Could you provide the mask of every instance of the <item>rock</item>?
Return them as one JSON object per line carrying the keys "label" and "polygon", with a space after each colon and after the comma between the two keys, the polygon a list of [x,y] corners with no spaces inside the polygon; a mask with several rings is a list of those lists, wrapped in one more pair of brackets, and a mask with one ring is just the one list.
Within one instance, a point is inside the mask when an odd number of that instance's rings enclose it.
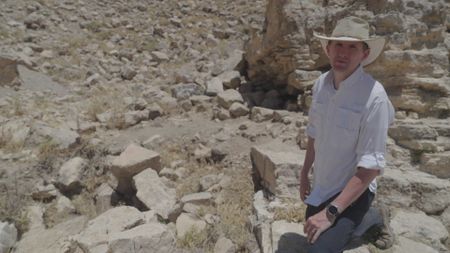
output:
{"label": "rock", "polygon": [[397,242],[399,243],[394,244],[393,248],[393,252],[400,253],[410,253],[414,252],[429,253],[436,253],[440,252],[436,250],[431,247],[419,242],[418,240],[413,240],[406,238],[402,236],[399,236]]}
{"label": "rock", "polygon": [[230,107],[229,109],[230,113],[231,116],[235,118],[248,115],[249,113],[249,109],[244,105],[240,103],[236,102],[234,102]]}
{"label": "rock", "polygon": [[217,163],[222,161],[228,154],[226,150],[221,149],[217,148],[212,148],[211,153],[211,157],[212,161]]}
{"label": "rock", "polygon": [[206,222],[202,220],[200,220],[191,215],[186,213],[182,213],[176,220],[176,224],[177,238],[182,240],[189,233],[196,233],[194,234],[200,233],[206,229]]}
{"label": "rock", "polygon": [[67,214],[74,213],[76,212],[76,208],[75,207],[72,203],[70,199],[64,196],[59,196],[59,197],[56,204],[57,212]]}
{"label": "rock", "polygon": [[205,94],[209,96],[215,96],[218,94],[223,92],[224,90],[223,86],[222,81],[221,79],[217,77],[213,77],[211,80],[207,81],[207,87],[206,92]]}
{"label": "rock", "polygon": [[131,67],[127,65],[123,67],[122,67],[120,71],[120,76],[125,80],[131,80],[136,76],[137,72]]}
{"label": "rock", "polygon": [[154,211],[164,219],[168,219],[170,212],[174,210],[175,205],[176,201],[176,194],[175,189],[168,188],[160,178],[157,173],[157,172],[151,169],[146,169],[133,177],[134,182],[134,186],[137,191],[136,196],[146,207]]}
{"label": "rock", "polygon": [[24,21],[24,23],[28,29],[32,29],[34,30],[41,29],[45,29],[47,25],[46,24],[44,16],[41,15],[36,13],[32,13],[31,15],[28,15]]}
{"label": "rock", "polygon": [[221,121],[226,120],[231,118],[230,112],[228,110],[221,108],[214,108],[213,112],[214,114],[214,118],[216,119],[223,120]]}
{"label": "rock", "polygon": [[321,72],[319,71],[308,71],[297,69],[290,74],[289,74],[287,82],[289,86],[291,86],[299,90],[302,90],[311,89],[317,79],[321,74]]}
{"label": "rock", "polygon": [[128,206],[120,206],[109,210],[89,221],[86,227],[80,233],[73,237],[73,241],[77,243],[78,246],[86,252],[95,252],[94,249],[100,247],[107,248],[107,244],[112,234],[122,232],[138,226],[144,223],[145,215],[135,208]]}
{"label": "rock", "polygon": [[258,146],[252,146],[250,154],[254,170],[261,185],[272,193],[277,195],[286,197],[291,196],[295,199],[298,195],[298,175],[303,163],[305,152],[298,149],[298,147],[294,144],[282,143],[279,141],[274,141]]}
{"label": "rock", "polygon": [[161,62],[168,61],[169,59],[168,55],[162,52],[157,51],[153,51],[151,54],[154,60],[155,60],[159,63]]}
{"label": "rock", "polygon": [[194,106],[201,105],[205,105],[205,106],[212,102],[212,98],[208,96],[202,95],[194,95],[189,98],[192,103]]}
{"label": "rock", "polygon": [[54,56],[53,51],[49,50],[45,50],[41,52],[40,55],[42,57],[48,59],[52,59]]}
{"label": "rock", "polygon": [[417,200],[417,207],[422,211],[429,215],[438,215],[444,211],[449,205],[450,207],[450,191],[443,189],[439,190],[437,190],[430,192],[426,192],[424,191]]}
{"label": "rock", "polygon": [[160,176],[165,177],[173,181],[177,181],[180,177],[181,175],[178,173],[173,169],[165,167],[165,168],[162,169],[159,174]]}
{"label": "rock", "polygon": [[391,226],[395,234],[401,236],[405,237],[409,239],[421,242],[430,243],[438,243],[443,242],[448,238],[449,234],[443,224],[439,221],[421,212],[415,212],[400,210],[394,216],[391,221]]}
{"label": "rock", "polygon": [[23,65],[19,64],[17,67],[17,71],[21,81],[21,87],[28,90],[40,92],[50,92],[55,93],[60,96],[68,95],[68,89],[62,85],[54,81],[48,76],[44,74],[31,70]]}
{"label": "rock", "polygon": [[217,95],[219,105],[226,109],[229,109],[232,104],[236,102],[241,103],[245,102],[244,101],[241,94],[236,90],[232,89],[229,89],[222,92]]}
{"label": "rock", "polygon": [[261,253],[271,253],[276,252],[273,250],[272,243],[272,237],[271,224],[269,223],[260,223],[255,226],[255,236],[258,243],[260,245]]}
{"label": "rock", "polygon": [[160,253],[173,252],[175,249],[175,238],[174,236],[165,225],[155,222],[153,223],[141,225],[125,231],[112,234],[108,240],[108,252],[129,252],[142,253],[151,252]]}
{"label": "rock", "polygon": [[426,193],[433,193],[441,191],[449,191],[450,187],[450,182],[445,179],[440,179],[432,175],[420,171],[410,170],[402,170],[386,168],[383,175],[379,178],[378,182],[381,187],[379,189],[379,193],[384,195],[383,202],[392,207],[409,208],[412,206],[422,207],[434,205],[441,201],[435,203],[436,199],[434,198],[429,199],[423,198],[416,198],[413,196],[421,196]]}
{"label": "rock", "polygon": [[253,197],[253,206],[254,212],[256,216],[257,221],[263,223],[268,222],[272,222],[273,218],[273,213],[268,210],[268,202],[266,198],[265,199],[264,194],[262,190],[256,192]]}
{"label": "rock", "polygon": [[55,186],[52,184],[48,184],[44,182],[41,183],[41,182],[36,185],[36,189],[32,192],[31,196],[33,200],[45,202],[49,202],[54,199],[59,195],[59,193]]}
{"label": "rock", "polygon": [[96,189],[94,197],[96,210],[96,214],[99,215],[105,212],[113,207],[112,204],[114,201],[114,191],[108,184],[104,183],[103,183]]}
{"label": "rock", "polygon": [[58,178],[57,185],[63,192],[71,194],[77,194],[81,192],[82,188],[82,176],[87,165],[87,161],[80,157],[75,157],[64,163],[61,167],[58,173]]}
{"label": "rock", "polygon": [[176,85],[171,89],[172,93],[172,96],[179,100],[187,99],[192,96],[195,95],[201,95],[204,93],[203,92],[200,86],[194,83],[188,83],[186,84],[180,84]]}
{"label": "rock", "polygon": [[211,187],[216,184],[219,183],[220,179],[221,178],[217,175],[211,174],[203,176],[200,180],[200,184],[201,188],[202,191],[206,191]]}
{"label": "rock", "polygon": [[232,253],[236,252],[237,248],[235,244],[230,240],[229,239],[224,237],[220,237],[217,241],[214,247],[214,253]]}
{"label": "rock", "polygon": [[410,124],[414,122],[403,122],[389,128],[389,136],[397,141],[405,140],[409,140],[426,139],[436,140],[438,134],[436,130],[426,125],[422,124]]}
{"label": "rock", "polygon": [[141,147],[135,144],[130,144],[121,154],[112,161],[111,167],[111,171],[118,180],[118,186],[117,191],[124,193],[128,193],[132,192],[131,181],[132,177],[136,175],[145,169],[150,168],[158,172],[161,170],[161,165],[160,158],[159,154],[155,152]]}
{"label": "rock", "polygon": [[200,160],[210,160],[211,156],[211,152],[212,152],[211,148],[205,146],[201,144],[199,144],[197,148],[194,151],[194,155],[195,159]]}
{"label": "rock", "polygon": [[450,206],[445,209],[445,210],[441,215],[441,219],[443,223],[446,227],[449,232],[450,228]]}
{"label": "rock", "polygon": [[70,252],[69,250],[72,246],[71,237],[79,233],[84,227],[87,221],[87,217],[83,216],[79,216],[60,223],[49,229],[43,227],[31,229],[23,235],[20,241],[16,244],[16,248],[14,252],[20,253],[39,252],[53,253]]}
{"label": "rock", "polygon": [[148,119],[153,120],[163,115],[164,115],[164,111],[162,107],[159,105],[155,103],[148,107]]}
{"label": "rock", "polygon": [[420,160],[421,164],[420,166],[420,170],[437,176],[437,177],[444,178],[450,178],[450,152],[446,152],[434,154],[423,153],[421,156]]}
{"label": "rock", "polygon": [[17,230],[14,224],[10,224],[5,222],[0,222],[0,252],[9,252],[12,247],[13,247],[17,240]]}
{"label": "rock", "polygon": [[258,107],[254,106],[256,107],[252,107],[250,117],[251,120],[256,122],[260,122],[267,121],[273,119],[273,115],[274,111],[270,109],[267,109],[262,107]]}
{"label": "rock", "polygon": [[60,148],[65,149],[73,147],[80,142],[80,138],[79,134],[75,132],[65,128],[53,128],[46,125],[42,123],[36,123],[33,128],[34,132],[40,137],[45,139],[54,144],[58,145]]}
{"label": "rock", "polygon": [[306,240],[306,236],[303,232],[303,224],[299,223],[290,223],[283,220],[279,221],[272,222],[272,244],[273,252],[290,252],[294,253],[295,252],[306,253],[306,249],[308,248],[308,244]]}
{"label": "rock", "polygon": [[142,142],[142,146],[145,148],[149,149],[153,149],[160,146],[165,140],[165,138],[158,134],[152,136],[146,140]]}
{"label": "rock", "polygon": [[226,71],[218,76],[218,77],[221,81],[222,85],[227,89],[235,89],[239,87],[241,82],[240,77],[240,73],[237,71]]}
{"label": "rock", "polygon": [[4,57],[0,57],[0,86],[13,86],[20,85],[21,83],[19,77],[18,69],[17,68],[18,62],[15,60]]}
{"label": "rock", "polygon": [[89,87],[94,85],[98,83],[101,77],[100,74],[96,73],[95,73],[91,75],[84,81],[83,85],[84,83],[84,85]]}
{"label": "rock", "polygon": [[212,194],[209,192],[201,192],[199,193],[194,193],[183,196],[180,201],[184,204],[189,203],[197,205],[210,205],[213,198]]}
{"label": "rock", "polygon": [[124,128],[125,128],[136,125],[137,124],[148,119],[150,114],[151,113],[147,110],[143,110],[141,111],[131,111],[125,112],[123,116],[124,120]]}

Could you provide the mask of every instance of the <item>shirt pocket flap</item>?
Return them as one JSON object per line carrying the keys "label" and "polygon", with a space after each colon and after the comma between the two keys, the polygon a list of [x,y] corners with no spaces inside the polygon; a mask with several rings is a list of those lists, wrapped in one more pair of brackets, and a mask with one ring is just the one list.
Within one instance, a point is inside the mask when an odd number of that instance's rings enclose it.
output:
{"label": "shirt pocket flap", "polygon": [[360,125],[361,113],[355,112],[351,110],[344,108],[338,108],[337,113],[337,125],[338,127],[346,129],[350,131],[354,131],[359,129]]}

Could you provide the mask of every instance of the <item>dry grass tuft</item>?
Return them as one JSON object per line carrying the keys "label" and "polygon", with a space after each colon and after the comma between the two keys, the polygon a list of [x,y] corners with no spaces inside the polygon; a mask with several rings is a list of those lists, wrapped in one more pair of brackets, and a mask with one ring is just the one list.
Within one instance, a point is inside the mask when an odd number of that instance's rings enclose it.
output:
{"label": "dry grass tuft", "polygon": [[289,222],[293,222],[298,223],[303,222],[305,218],[306,205],[299,201],[294,199],[283,199],[284,207],[276,207],[274,210],[274,219],[277,220],[285,220]]}
{"label": "dry grass tuft", "polygon": [[97,121],[97,115],[101,114],[105,112],[110,112],[111,116],[106,123],[107,127],[112,129],[116,128],[121,129],[125,127],[124,113],[126,110],[126,106],[124,98],[128,94],[124,94],[120,90],[110,89],[100,87],[96,87],[92,93],[91,97],[88,101],[85,109],[85,113],[88,118],[93,121]]}
{"label": "dry grass tuft", "polygon": [[232,180],[230,185],[226,188],[223,191],[225,201],[217,206],[217,210],[221,220],[219,225],[220,229],[225,235],[228,238],[237,244],[239,249],[244,249],[246,243],[252,235],[249,218],[252,213],[253,183],[250,169],[234,169],[231,174]]}
{"label": "dry grass tuft", "polygon": [[177,239],[177,246],[181,248],[187,249],[196,252],[213,252],[214,246],[218,238],[218,234],[214,227],[208,226],[207,228],[201,231],[197,230],[194,226],[190,231],[188,231],[182,239]]}
{"label": "dry grass tuft", "polygon": [[13,140],[13,135],[8,131],[3,128],[0,131],[0,149],[4,150],[7,153],[14,153],[19,151],[23,149],[24,145],[24,142],[17,142]]}
{"label": "dry grass tuft", "polygon": [[52,160],[52,158],[56,157],[56,156],[58,152],[58,145],[55,141],[50,138],[49,138],[44,141],[38,146],[38,150],[37,155],[39,160],[41,161]]}
{"label": "dry grass tuft", "polygon": [[29,222],[26,209],[25,210],[26,205],[24,204],[30,201],[26,195],[20,191],[17,179],[16,177],[14,180],[14,185],[11,187],[9,187],[5,184],[0,184],[0,221],[6,221],[14,223],[18,231],[19,239],[22,234],[28,230]]}

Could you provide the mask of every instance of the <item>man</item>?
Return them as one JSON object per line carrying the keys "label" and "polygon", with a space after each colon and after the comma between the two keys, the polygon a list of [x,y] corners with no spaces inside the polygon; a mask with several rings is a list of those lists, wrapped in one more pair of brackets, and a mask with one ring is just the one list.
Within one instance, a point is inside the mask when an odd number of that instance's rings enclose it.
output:
{"label": "man", "polygon": [[[384,38],[369,38],[369,25],[365,20],[355,17],[348,17],[338,21],[330,37],[314,34],[319,39],[331,65],[331,70],[321,75],[314,85],[312,103],[309,113],[309,123],[306,130],[308,141],[306,155],[303,167],[300,173],[300,197],[307,205],[304,231],[311,246],[308,252],[343,252],[353,233],[370,207],[376,188],[375,178],[382,173],[385,166],[384,158],[388,127],[393,122],[394,109],[382,85],[364,72],[363,67],[374,61],[380,54],[384,46]],[[308,174],[313,172],[313,182],[311,191]]]}

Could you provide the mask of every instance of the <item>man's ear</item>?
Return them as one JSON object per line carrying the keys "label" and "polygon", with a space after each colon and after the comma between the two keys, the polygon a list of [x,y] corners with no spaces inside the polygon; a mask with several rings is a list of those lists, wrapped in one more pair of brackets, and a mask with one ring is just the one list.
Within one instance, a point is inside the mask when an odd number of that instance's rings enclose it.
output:
{"label": "man's ear", "polygon": [[365,50],[364,49],[363,56],[363,60],[364,60],[369,56],[370,52],[370,48],[369,48]]}

